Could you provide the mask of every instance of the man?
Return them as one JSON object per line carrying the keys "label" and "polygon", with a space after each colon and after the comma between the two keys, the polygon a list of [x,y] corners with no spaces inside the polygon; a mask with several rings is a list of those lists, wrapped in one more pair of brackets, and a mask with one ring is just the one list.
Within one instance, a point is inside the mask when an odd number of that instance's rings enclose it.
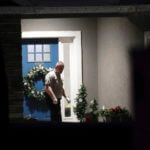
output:
{"label": "man", "polygon": [[62,121],[61,114],[61,110],[60,101],[63,95],[69,104],[70,102],[70,100],[66,95],[65,91],[63,87],[63,82],[61,76],[62,71],[63,73],[64,67],[64,63],[62,61],[58,61],[60,62],[57,62],[55,69],[47,74],[45,78],[45,89],[47,97],[46,100],[47,103],[49,108],[50,108],[51,114],[51,121],[54,122],[60,122]]}

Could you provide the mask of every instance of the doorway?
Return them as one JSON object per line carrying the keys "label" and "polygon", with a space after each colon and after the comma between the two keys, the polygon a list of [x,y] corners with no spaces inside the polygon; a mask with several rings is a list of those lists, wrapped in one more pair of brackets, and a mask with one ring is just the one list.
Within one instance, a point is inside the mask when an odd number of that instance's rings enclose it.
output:
{"label": "doorway", "polygon": [[[64,89],[66,90],[67,96],[69,96],[71,100],[71,103],[69,107],[64,98],[62,98],[61,105],[62,121],[65,122],[78,122],[78,120],[75,114],[74,113],[75,99],[76,97],[81,84],[82,84],[82,60],[81,41],[81,31],[37,31],[31,32],[33,31],[29,31],[27,32],[22,32],[22,39],[33,39],[37,38],[41,40],[45,38],[57,38],[58,40],[58,60],[64,62],[65,66],[64,73],[63,71],[62,77],[64,80]],[[69,112],[68,110],[69,108]]]}

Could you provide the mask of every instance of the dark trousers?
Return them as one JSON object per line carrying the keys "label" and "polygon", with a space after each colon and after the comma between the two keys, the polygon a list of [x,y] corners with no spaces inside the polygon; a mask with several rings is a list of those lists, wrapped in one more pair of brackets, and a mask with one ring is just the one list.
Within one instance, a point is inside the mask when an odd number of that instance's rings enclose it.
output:
{"label": "dark trousers", "polygon": [[58,104],[53,104],[53,102],[51,98],[49,98],[51,97],[47,95],[46,97],[46,101],[47,105],[50,110],[51,115],[49,116],[51,116],[50,120],[52,121],[50,122],[62,122],[61,111],[60,100],[62,99],[58,99]]}

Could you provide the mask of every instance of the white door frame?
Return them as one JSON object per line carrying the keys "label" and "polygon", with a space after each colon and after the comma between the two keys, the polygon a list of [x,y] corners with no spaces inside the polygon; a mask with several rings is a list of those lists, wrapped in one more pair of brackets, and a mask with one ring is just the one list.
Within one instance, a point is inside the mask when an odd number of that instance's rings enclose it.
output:
{"label": "white door frame", "polygon": [[[65,122],[77,122],[79,121],[73,111],[73,107],[75,106],[75,99],[76,97],[81,84],[82,84],[82,58],[81,39],[81,31],[26,31],[28,32],[24,31],[26,32],[22,32],[22,38],[58,38],[59,40],[58,46],[59,56],[59,60],[63,61],[63,44],[67,42],[67,41],[71,41],[70,46],[71,53],[70,54],[70,80],[70,89],[71,107],[71,117],[65,117],[64,112],[64,99],[62,99],[62,105],[61,103],[62,111],[62,121]],[[63,77],[63,74],[62,75]],[[65,77],[64,78],[65,80]]]}

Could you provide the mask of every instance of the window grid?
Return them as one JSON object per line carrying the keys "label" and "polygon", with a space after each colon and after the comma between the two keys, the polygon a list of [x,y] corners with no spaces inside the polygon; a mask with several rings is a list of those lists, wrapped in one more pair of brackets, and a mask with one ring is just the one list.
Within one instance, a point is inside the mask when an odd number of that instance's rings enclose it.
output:
{"label": "window grid", "polygon": [[[42,51],[43,53],[42,49],[44,48],[41,48],[41,52],[37,52],[37,48],[36,50],[37,46],[36,44],[35,49],[35,56],[37,59],[37,53],[38,54],[41,54],[42,57]],[[43,57],[41,58],[42,60],[41,61],[37,61],[37,60],[36,58],[35,61],[36,62],[43,62]],[[39,44],[37,45],[41,45],[41,47],[44,45],[40,44]]]}
{"label": "window grid", "polygon": [[[31,44],[26,47],[28,48],[27,50],[28,50],[28,62],[35,62],[35,57],[34,56],[35,55],[34,52],[35,52],[35,46],[33,44]],[[29,55],[30,55],[30,57],[31,57],[31,54],[33,55],[33,58],[34,60],[33,61],[31,60],[29,61]],[[33,45],[33,52],[29,51],[30,50],[29,47],[31,47],[31,45]],[[31,59],[31,58],[30,58]]]}
{"label": "window grid", "polygon": [[[41,52],[36,52],[36,44],[33,44],[34,48],[34,52],[29,52],[28,50],[28,57],[29,57],[29,54],[33,54],[34,56],[34,61],[29,61],[29,58],[28,58],[28,62],[51,62],[51,49],[49,44],[49,47],[49,52],[45,51],[47,52],[44,52],[44,45],[48,45],[48,44],[40,44],[42,45],[42,49]],[[36,56],[36,54],[41,54],[41,58],[42,56],[41,60],[42,59],[41,61],[37,61]],[[44,54],[49,54],[49,60],[44,60]],[[29,48],[29,47],[28,46],[28,48]]]}
{"label": "window grid", "polygon": [[[43,46],[42,48],[43,50],[43,60],[44,60],[44,54],[49,54],[50,58],[49,57],[49,61],[44,61],[45,62],[50,62],[51,60],[51,50],[50,45],[46,44],[41,45]],[[44,48],[44,45],[48,45],[49,47],[49,52],[44,52]]]}

